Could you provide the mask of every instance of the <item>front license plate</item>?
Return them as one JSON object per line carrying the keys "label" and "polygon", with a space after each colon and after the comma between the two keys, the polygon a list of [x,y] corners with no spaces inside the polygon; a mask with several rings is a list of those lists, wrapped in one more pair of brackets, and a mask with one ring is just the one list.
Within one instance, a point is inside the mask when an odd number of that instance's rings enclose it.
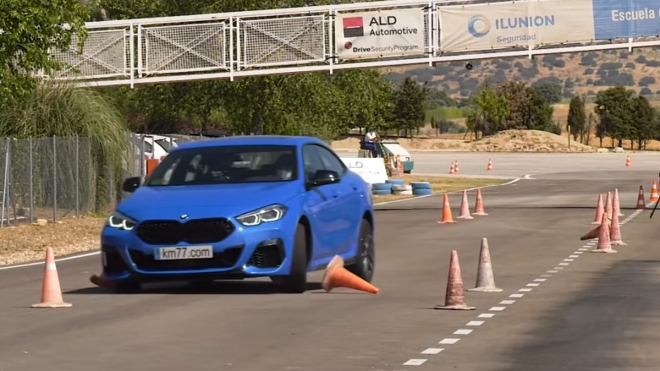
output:
{"label": "front license plate", "polygon": [[196,246],[192,247],[164,247],[156,249],[154,256],[155,260],[178,260],[201,259],[208,259],[213,258],[213,250],[212,246]]}

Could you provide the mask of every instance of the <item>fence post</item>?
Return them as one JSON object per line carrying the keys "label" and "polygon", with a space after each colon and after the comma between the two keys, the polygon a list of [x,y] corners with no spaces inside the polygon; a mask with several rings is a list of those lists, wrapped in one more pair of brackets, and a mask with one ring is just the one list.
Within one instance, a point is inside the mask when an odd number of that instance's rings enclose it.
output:
{"label": "fence post", "polygon": [[75,137],[75,214],[77,218],[79,215],[79,203],[80,199],[79,194],[79,166],[80,168],[79,159],[79,138],[77,134]]}
{"label": "fence post", "polygon": [[33,221],[33,208],[34,204],[33,197],[33,138],[29,136],[28,140],[29,148],[29,222],[32,223]]}
{"label": "fence post", "polygon": [[5,163],[3,183],[2,202],[0,216],[0,227],[4,227],[4,222],[6,213],[5,212],[6,208],[7,194],[8,184],[7,180],[8,174],[9,154],[10,147],[10,139],[6,137],[5,144],[6,142],[5,159]]}
{"label": "fence post", "polygon": [[53,151],[53,172],[52,170],[53,178],[53,222],[56,222],[57,212],[57,169],[56,171],[57,165],[57,154],[56,145],[57,139],[54,134],[52,139]]}

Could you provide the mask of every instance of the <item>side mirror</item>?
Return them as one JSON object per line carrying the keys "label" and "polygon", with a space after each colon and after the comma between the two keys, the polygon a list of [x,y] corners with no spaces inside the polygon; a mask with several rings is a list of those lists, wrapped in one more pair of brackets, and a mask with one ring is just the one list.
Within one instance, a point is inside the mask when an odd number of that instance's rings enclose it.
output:
{"label": "side mirror", "polygon": [[122,185],[122,189],[124,192],[131,193],[135,192],[136,189],[140,187],[141,183],[141,177],[133,177],[125,179]]}
{"label": "side mirror", "polygon": [[308,187],[312,188],[313,187],[317,187],[329,184],[338,183],[340,180],[339,174],[337,172],[329,170],[318,170],[315,174],[312,180],[308,183]]}

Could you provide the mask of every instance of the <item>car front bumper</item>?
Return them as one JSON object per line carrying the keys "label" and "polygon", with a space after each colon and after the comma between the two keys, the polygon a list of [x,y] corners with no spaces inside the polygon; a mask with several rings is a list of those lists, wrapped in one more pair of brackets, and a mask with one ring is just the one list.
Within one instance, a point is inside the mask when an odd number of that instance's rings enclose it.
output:
{"label": "car front bumper", "polygon": [[[145,281],[206,279],[239,279],[253,277],[285,275],[289,274],[291,250],[293,243],[293,233],[287,233],[285,220],[253,227],[237,227],[235,231],[221,242],[189,245],[184,243],[172,246],[159,246],[147,244],[140,239],[134,231],[123,231],[106,226],[101,233],[101,258],[105,277],[111,281],[134,279]],[[171,260],[154,260],[154,253],[159,247],[204,246],[212,246],[213,257],[205,259]]]}

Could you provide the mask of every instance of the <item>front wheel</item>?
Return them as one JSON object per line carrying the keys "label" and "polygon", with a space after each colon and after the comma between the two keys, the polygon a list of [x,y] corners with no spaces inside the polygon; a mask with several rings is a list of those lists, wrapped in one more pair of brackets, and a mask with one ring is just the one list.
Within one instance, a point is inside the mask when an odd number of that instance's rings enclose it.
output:
{"label": "front wheel", "polygon": [[304,293],[307,289],[307,238],[305,226],[298,223],[294,239],[294,244],[292,250],[292,260],[289,275],[285,276],[272,276],[271,280],[280,285],[283,291],[289,293]]}
{"label": "front wheel", "polygon": [[353,264],[346,266],[346,269],[368,282],[372,281],[375,269],[375,247],[371,223],[364,218],[361,223],[356,260]]}

